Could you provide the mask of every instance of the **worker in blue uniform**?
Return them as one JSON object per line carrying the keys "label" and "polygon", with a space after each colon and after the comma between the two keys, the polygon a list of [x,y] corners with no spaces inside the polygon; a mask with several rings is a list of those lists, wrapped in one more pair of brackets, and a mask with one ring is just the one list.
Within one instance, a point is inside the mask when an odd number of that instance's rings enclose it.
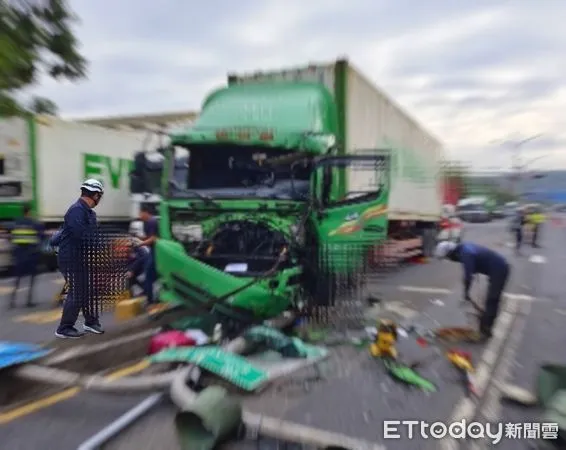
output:
{"label": "worker in blue uniform", "polygon": [[35,220],[31,216],[31,207],[28,205],[24,205],[24,216],[16,220],[11,232],[11,241],[13,250],[13,254],[15,282],[9,305],[10,308],[15,307],[17,294],[22,278],[26,276],[30,277],[26,307],[31,307],[35,306],[33,299],[33,289],[39,263],[41,251],[41,245],[45,237],[43,224]]}
{"label": "worker in blue uniform", "polygon": [[68,284],[69,290],[63,309],[62,318],[55,334],[59,338],[79,338],[85,334],[75,328],[79,313],[81,309],[84,317],[84,332],[88,332],[101,335],[104,331],[99,321],[96,288],[93,282],[95,269],[94,264],[98,249],[100,237],[98,231],[96,215],[93,209],[98,205],[102,198],[104,191],[102,183],[95,179],[87,179],[80,187],[81,197],[70,206],[64,217],[64,221],[58,241],[58,259],[59,267]]}
{"label": "worker in blue uniform", "polygon": [[443,241],[436,246],[436,257],[445,258],[462,264],[464,271],[464,289],[463,293],[465,301],[471,301],[470,292],[474,274],[482,274],[488,276],[489,284],[484,309],[479,319],[479,330],[483,337],[488,338],[492,337],[492,329],[494,325],[499,311],[502,294],[509,277],[510,267],[506,259],[498,253],[488,248],[469,242],[456,243],[447,241]]}
{"label": "worker in blue uniform", "polygon": [[144,225],[144,229],[145,239],[138,245],[145,246],[149,249],[149,254],[146,261],[145,271],[144,290],[146,295],[148,307],[154,303],[154,284],[157,279],[157,275],[155,263],[155,244],[158,237],[158,222],[156,217],[152,213],[152,211],[149,205],[142,205],[140,209],[140,218]]}

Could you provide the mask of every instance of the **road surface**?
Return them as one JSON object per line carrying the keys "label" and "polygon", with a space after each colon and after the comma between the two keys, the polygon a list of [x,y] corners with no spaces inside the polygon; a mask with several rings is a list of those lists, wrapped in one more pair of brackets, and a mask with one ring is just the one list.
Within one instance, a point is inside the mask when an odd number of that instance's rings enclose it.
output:
{"label": "road surface", "polygon": [[[486,385],[487,406],[467,408],[461,387],[451,375],[449,366],[440,357],[423,368],[423,374],[438,383],[438,392],[428,395],[398,386],[387,377],[376,362],[368,360],[366,352],[344,349],[331,363],[325,380],[311,387],[307,393],[290,385],[256,398],[246,400],[246,406],[253,410],[372,441],[383,441],[387,449],[414,449],[440,448],[437,441],[409,440],[383,440],[383,421],[411,419],[448,421],[463,408],[470,417],[495,415],[507,421],[524,420],[513,411],[500,407],[496,393]],[[513,274],[507,289],[508,294],[498,345],[495,363],[480,363],[483,349],[472,349],[479,365],[483,364],[487,371],[481,381],[487,383],[493,370],[498,377],[497,355],[504,353],[511,362],[507,376],[522,378],[528,385],[538,358],[560,358],[562,333],[558,325],[566,307],[562,302],[560,267],[566,253],[566,231],[558,226],[548,228],[543,236],[541,249],[526,249],[524,257],[514,257],[504,225],[501,221],[488,224],[468,225],[465,238],[491,247],[508,256],[513,265]],[[41,448],[45,450],[74,450],[83,441],[140,401],[143,397],[113,397],[85,393],[30,407],[10,416],[0,414],[0,438],[4,448]],[[461,294],[461,270],[456,264],[436,261],[428,264],[408,267],[390,275],[374,288],[388,312],[401,320],[425,321],[437,318],[446,325],[457,325],[464,315],[459,305]],[[174,434],[171,408],[164,404],[104,448],[125,450],[178,448]],[[55,312],[44,312],[44,323],[39,319],[30,322],[30,311],[21,309],[0,316],[1,339],[23,340],[42,342],[51,339],[57,319]],[[50,298],[60,286],[54,281],[55,275],[44,275],[41,281],[42,307],[48,311]],[[406,357],[421,356],[426,351],[407,341],[399,346]],[[529,350],[510,355],[511,349],[518,346],[507,339],[512,334],[528,341],[519,346]],[[534,323],[524,328],[517,319],[523,307],[531,308],[527,320]],[[254,444],[229,444],[230,449],[275,448],[267,443],[259,448]],[[484,286],[479,282],[473,292],[480,299]],[[520,449],[518,442],[505,442],[506,448]],[[544,354],[538,349],[543,339],[553,344],[544,347]],[[519,362],[521,370],[512,369],[515,358]],[[4,301],[6,291],[0,291]]]}

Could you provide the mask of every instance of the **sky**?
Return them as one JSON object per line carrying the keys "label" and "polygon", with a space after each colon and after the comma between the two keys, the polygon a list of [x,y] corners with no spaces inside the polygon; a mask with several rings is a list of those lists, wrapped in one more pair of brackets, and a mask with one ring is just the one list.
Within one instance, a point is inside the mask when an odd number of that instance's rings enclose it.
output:
{"label": "sky", "polygon": [[514,143],[533,136],[540,136],[519,147],[520,162],[530,169],[566,168],[566,2],[559,0],[348,0],[211,0],[197,3],[184,0],[69,0],[80,21],[75,28],[82,52],[89,61],[89,78],[76,84],[42,79],[33,92],[56,101],[64,118],[151,113],[198,109],[208,91],[225,84],[227,72],[247,72],[305,65],[309,62],[326,62],[345,56],[370,79],[443,143],[448,157],[483,170],[507,169],[511,165]]}

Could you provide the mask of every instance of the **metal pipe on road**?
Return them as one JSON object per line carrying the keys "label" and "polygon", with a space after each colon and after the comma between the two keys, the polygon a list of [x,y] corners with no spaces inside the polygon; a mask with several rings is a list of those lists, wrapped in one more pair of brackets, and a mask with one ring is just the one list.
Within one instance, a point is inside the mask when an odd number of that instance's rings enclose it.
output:
{"label": "metal pipe on road", "polygon": [[125,377],[120,379],[109,379],[99,375],[85,375],[78,373],[49,367],[30,364],[26,364],[15,370],[14,374],[17,378],[21,379],[53,385],[67,387],[76,386],[87,390],[117,394],[129,395],[136,392],[144,392],[168,389],[180,369],[176,369],[168,372],[153,375],[129,377]]}
{"label": "metal pipe on road", "polygon": [[98,432],[80,445],[77,450],[96,450],[98,449],[152,409],[152,408],[156,406],[164,399],[165,395],[164,393],[160,393],[151,395],[107,426]]}

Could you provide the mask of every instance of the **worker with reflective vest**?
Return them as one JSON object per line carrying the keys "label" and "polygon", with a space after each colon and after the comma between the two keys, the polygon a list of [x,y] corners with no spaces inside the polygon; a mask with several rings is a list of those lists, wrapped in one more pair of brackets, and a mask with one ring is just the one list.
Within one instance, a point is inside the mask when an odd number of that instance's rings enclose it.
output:
{"label": "worker with reflective vest", "polygon": [[33,299],[33,289],[41,252],[41,245],[45,237],[43,225],[31,217],[31,209],[28,205],[24,205],[24,216],[16,220],[14,225],[10,232],[13,254],[15,282],[9,305],[10,308],[15,307],[17,293],[23,276],[30,276],[30,282],[27,299],[27,306],[31,307],[35,306]]}
{"label": "worker with reflective vest", "polygon": [[532,239],[531,243],[534,248],[538,247],[538,240],[540,232],[540,228],[545,221],[545,216],[541,210],[540,206],[535,206],[531,212],[528,217],[528,220],[532,228]]}

